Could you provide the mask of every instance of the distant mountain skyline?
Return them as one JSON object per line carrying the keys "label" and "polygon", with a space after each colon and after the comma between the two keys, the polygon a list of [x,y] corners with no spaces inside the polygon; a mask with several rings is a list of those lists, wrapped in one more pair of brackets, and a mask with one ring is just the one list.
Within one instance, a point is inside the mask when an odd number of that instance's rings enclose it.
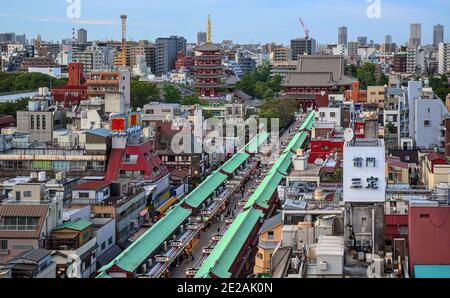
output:
{"label": "distant mountain skyline", "polygon": [[[300,16],[310,31],[310,36],[322,44],[337,43],[338,27],[344,26],[348,27],[348,41],[356,41],[358,36],[365,36],[377,43],[383,43],[385,35],[391,35],[396,44],[405,44],[409,38],[409,24],[417,22],[422,24],[422,44],[432,44],[434,24],[442,24],[445,28],[445,41],[450,41],[450,1],[446,0],[319,0],[315,1],[293,0],[132,0],[125,1],[117,0],[100,0],[96,1],[78,0],[68,0],[80,4],[80,18],[69,18],[67,12],[70,3],[65,0],[14,0],[3,6],[0,15],[0,32],[26,33],[28,39],[35,38],[39,33],[45,41],[58,41],[72,37],[72,29],[87,28],[89,40],[105,40],[110,39],[121,40],[120,14],[128,14],[127,39],[137,41],[143,39],[154,41],[158,37],[174,35],[183,36],[190,42],[195,42],[197,31],[206,31],[207,14],[211,14],[213,25],[213,41],[232,40],[236,43],[282,43],[288,46],[290,39],[305,36],[299,20]],[[371,1],[381,1],[381,18],[368,18],[367,11]],[[71,11],[72,16],[76,16],[77,11]]]}

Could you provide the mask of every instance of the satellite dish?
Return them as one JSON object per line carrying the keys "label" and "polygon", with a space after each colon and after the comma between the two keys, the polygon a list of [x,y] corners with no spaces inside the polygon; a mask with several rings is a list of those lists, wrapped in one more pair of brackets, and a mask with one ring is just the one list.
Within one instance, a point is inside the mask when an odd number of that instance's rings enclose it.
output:
{"label": "satellite dish", "polygon": [[347,142],[349,142],[353,140],[354,138],[354,132],[352,128],[347,128],[346,130],[345,128],[344,135],[344,140]]}
{"label": "satellite dish", "polygon": [[321,158],[317,158],[314,163],[316,166],[321,166],[324,162],[325,161]]}

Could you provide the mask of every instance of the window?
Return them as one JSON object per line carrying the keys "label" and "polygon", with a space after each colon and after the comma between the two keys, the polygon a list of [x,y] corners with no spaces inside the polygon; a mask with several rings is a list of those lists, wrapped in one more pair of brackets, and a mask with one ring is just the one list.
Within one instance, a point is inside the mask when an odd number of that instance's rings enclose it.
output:
{"label": "window", "polygon": [[429,219],[430,217],[430,215],[428,214],[420,214],[420,219]]}
{"label": "window", "polygon": [[32,196],[32,192],[30,191],[24,191],[23,194],[24,198],[30,198]]}
{"label": "window", "polygon": [[89,198],[89,193],[87,192],[79,192],[79,198]]}
{"label": "window", "polygon": [[8,240],[2,240],[4,239],[0,240],[0,251],[4,250],[3,251],[8,249]]}
{"label": "window", "polygon": [[424,127],[430,127],[430,121],[428,120],[424,120]]}
{"label": "window", "polygon": [[320,112],[320,117],[322,118],[326,116],[325,113],[326,112]]}
{"label": "window", "polygon": [[35,122],[34,117],[32,114],[30,117],[30,129],[34,129],[35,127]]}
{"label": "window", "polygon": [[36,129],[38,129],[39,131],[40,127],[40,115],[37,115],[36,118]]}
{"label": "window", "polygon": [[428,110],[428,113],[431,113],[431,108],[426,109]]}
{"label": "window", "polygon": [[259,253],[258,252],[257,256],[259,259],[263,259],[263,254]]}
{"label": "window", "polygon": [[45,130],[46,128],[46,116],[44,115],[42,115],[42,129]]}
{"label": "window", "polygon": [[104,250],[106,247],[106,241],[104,241],[101,245],[101,250]]}
{"label": "window", "polygon": [[410,161],[410,156],[405,156],[405,161]]}
{"label": "window", "polygon": [[330,112],[330,116],[331,118],[335,118],[336,117],[336,113],[334,112]]}
{"label": "window", "polygon": [[268,238],[269,240],[273,240],[274,238],[274,232],[273,231],[269,231],[268,234]]}
{"label": "window", "polygon": [[108,241],[108,245],[111,245],[113,242],[113,237],[109,237]]}

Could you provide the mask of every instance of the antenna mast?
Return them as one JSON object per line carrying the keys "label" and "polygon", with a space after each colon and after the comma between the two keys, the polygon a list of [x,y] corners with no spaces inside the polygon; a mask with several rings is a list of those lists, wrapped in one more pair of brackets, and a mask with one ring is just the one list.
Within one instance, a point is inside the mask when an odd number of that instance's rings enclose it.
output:
{"label": "antenna mast", "polygon": [[211,33],[212,29],[211,31],[212,27],[211,29],[211,20],[210,15],[208,15],[208,19],[207,32],[207,42],[210,43],[212,42]]}

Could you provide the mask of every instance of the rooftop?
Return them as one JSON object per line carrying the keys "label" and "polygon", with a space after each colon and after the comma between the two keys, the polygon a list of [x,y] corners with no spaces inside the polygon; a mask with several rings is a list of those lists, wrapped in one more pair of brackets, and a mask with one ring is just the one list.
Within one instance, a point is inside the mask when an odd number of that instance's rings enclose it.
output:
{"label": "rooftop", "polygon": [[80,220],[70,221],[57,226],[52,230],[55,231],[56,231],[64,229],[68,229],[72,230],[81,231],[87,228],[92,225],[92,223],[88,221],[79,219]]}

